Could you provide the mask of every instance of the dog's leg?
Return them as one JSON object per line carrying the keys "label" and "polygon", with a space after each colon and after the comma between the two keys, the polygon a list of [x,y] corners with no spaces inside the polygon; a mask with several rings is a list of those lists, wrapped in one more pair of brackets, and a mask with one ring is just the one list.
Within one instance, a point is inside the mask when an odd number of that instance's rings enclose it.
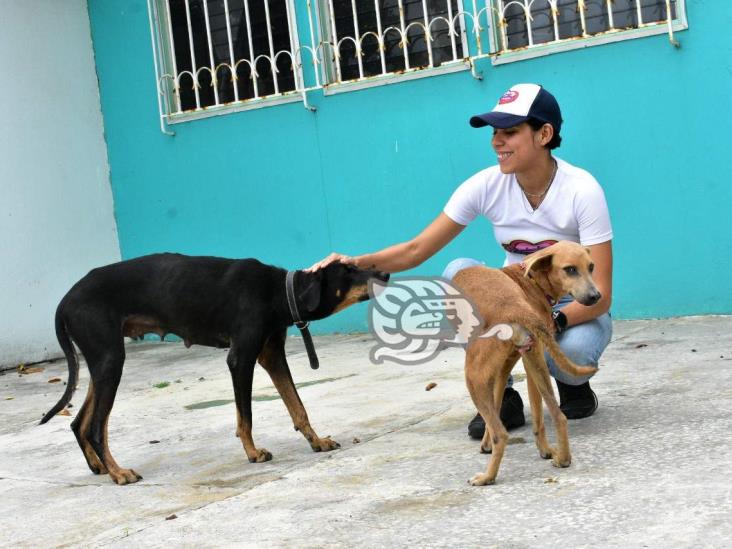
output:
{"label": "dog's leg", "polygon": [[246,339],[233,343],[227,357],[227,361],[232,379],[237,410],[237,428],[236,435],[240,438],[249,462],[254,463],[266,462],[272,460],[272,454],[264,448],[257,448],[254,443],[252,435],[252,417],[251,400],[253,373],[256,361],[261,345],[256,339],[249,335]]}
{"label": "dog's leg", "polygon": [[542,398],[534,380],[534,371],[531,367],[526,367],[528,393],[532,417],[533,431],[535,437],[535,441],[541,457],[548,460],[552,457],[552,450],[546,438],[545,426],[544,424]]}
{"label": "dog's leg", "polygon": [[107,308],[85,310],[85,320],[73,319],[68,326],[75,341],[86,360],[91,379],[86,399],[72,425],[73,429],[91,470],[96,473],[108,473],[116,484],[127,484],[136,482],[142,478],[133,470],[120,467],[113,458],[108,446],[107,427],[108,418],[112,408],[121,377],[125,358],[124,342],[121,336],[121,327],[118,319]]}
{"label": "dog's leg", "polygon": [[87,357],[88,363],[93,385],[88,439],[93,449],[115,483],[121,485],[137,482],[143,477],[133,470],[119,466],[111,453],[108,442],[108,431],[107,427],[109,418],[121,377],[125,357],[123,343],[120,339],[117,349],[106,350],[104,356],[92,358]]}
{"label": "dog's leg", "polygon": [[284,402],[292,419],[295,429],[301,432],[309,443],[315,452],[329,451],[340,447],[340,444],[328,437],[320,438],[311,426],[305,409],[295,387],[286,358],[284,346],[286,332],[284,331],[270,337],[259,356],[259,362],[269,374],[276,388]]}
{"label": "dog's leg", "polygon": [[548,369],[544,359],[542,345],[537,345],[524,354],[524,363],[527,370],[531,370],[534,382],[546,404],[554,423],[557,435],[557,449],[551,449],[553,466],[561,467],[568,467],[571,462],[571,456],[568,438],[567,419],[559,407],[554,394]]}
{"label": "dog's leg", "polygon": [[[513,352],[505,361],[501,369],[497,374],[493,392],[494,402],[499,414],[499,417],[506,385],[510,373],[519,357],[519,352]],[[481,442],[480,453],[489,454],[492,452],[492,443],[490,433],[486,427],[483,438]]]}
{"label": "dog's leg", "polygon": [[90,379],[86,398],[77,415],[71,424],[72,429],[79,445],[83,452],[89,467],[94,474],[108,474],[107,470],[100,460],[88,439],[89,436],[90,424],[94,406],[94,384]]}
{"label": "dog's leg", "polygon": [[[505,362],[506,356],[503,343],[498,344],[490,340],[476,342],[468,348],[465,367],[466,381],[472,399],[479,412],[484,418],[492,446],[492,454],[485,473],[476,474],[469,482],[474,486],[490,484],[494,483],[506,446],[508,435],[501,421],[494,401],[495,389],[495,384],[501,382],[500,377],[501,369]],[[505,384],[505,378],[501,381]]]}

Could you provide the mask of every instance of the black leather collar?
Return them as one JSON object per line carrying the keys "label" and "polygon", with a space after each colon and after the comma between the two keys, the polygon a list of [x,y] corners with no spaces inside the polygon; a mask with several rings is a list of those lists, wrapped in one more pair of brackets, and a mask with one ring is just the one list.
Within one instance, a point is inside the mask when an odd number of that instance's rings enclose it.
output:
{"label": "black leather collar", "polygon": [[319,361],[316,353],[311,335],[308,328],[309,323],[302,321],[297,306],[294,288],[294,280],[296,271],[288,271],[286,277],[286,293],[289,310],[294,324],[301,332],[310,363],[312,369],[319,369]]}

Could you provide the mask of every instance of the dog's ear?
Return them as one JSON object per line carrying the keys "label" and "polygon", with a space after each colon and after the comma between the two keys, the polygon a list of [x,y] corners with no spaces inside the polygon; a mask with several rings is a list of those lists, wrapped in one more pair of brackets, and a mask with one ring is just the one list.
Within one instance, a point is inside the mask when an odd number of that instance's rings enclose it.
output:
{"label": "dog's ear", "polygon": [[314,312],[320,303],[321,297],[321,291],[323,274],[322,269],[308,274],[307,275],[302,282],[302,288],[298,289],[297,298],[298,303],[302,306],[305,311],[310,312]]}
{"label": "dog's ear", "polygon": [[524,268],[524,276],[528,276],[532,271],[541,272],[546,272],[551,268],[554,252],[549,247],[534,253],[527,257],[527,259],[523,262]]}

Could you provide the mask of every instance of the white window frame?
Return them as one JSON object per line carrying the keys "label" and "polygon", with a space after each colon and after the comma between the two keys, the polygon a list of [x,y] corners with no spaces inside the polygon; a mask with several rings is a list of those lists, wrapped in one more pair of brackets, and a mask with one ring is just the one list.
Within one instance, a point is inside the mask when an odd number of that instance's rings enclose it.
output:
{"label": "white window frame", "polygon": [[[511,0],[487,0],[490,4],[493,15],[489,35],[492,64],[497,65],[505,64],[532,58],[605,44],[657,35],[668,34],[675,45],[672,33],[688,29],[688,23],[686,15],[686,0],[676,0],[676,12],[677,18],[672,21],[666,21],[649,23],[633,29],[613,30],[583,37],[574,37],[551,42],[527,46],[517,50],[501,50],[502,44],[501,33],[497,14],[501,5],[507,5]],[[548,0],[526,0],[531,5],[536,3],[547,4]]]}
{"label": "white window frame", "polygon": [[[213,105],[192,110],[181,111],[172,84],[175,61],[172,49],[172,41],[169,17],[168,0],[148,0],[148,8],[153,46],[158,92],[158,99],[161,115],[161,123],[164,133],[172,133],[165,130],[165,126],[214,116],[272,106],[303,101],[304,74],[302,70],[300,40],[295,13],[295,0],[284,0],[289,12],[288,19],[290,43],[295,50],[290,53],[294,56],[293,66],[295,89],[266,96],[239,100],[225,104]],[[208,64],[202,64],[196,72],[200,72]],[[227,0],[227,5],[238,0]],[[183,71],[176,76],[181,77]],[[276,57],[279,52],[274,52]]]}
{"label": "white window frame", "polygon": [[[647,24],[635,29],[609,31],[584,37],[563,39],[502,52],[497,49],[503,42],[494,7],[516,1],[528,6],[536,2],[555,2],[555,0],[458,0],[458,12],[453,15],[460,28],[459,37],[463,57],[432,67],[421,67],[373,76],[366,76],[349,81],[331,82],[332,75],[336,73],[333,57],[333,45],[328,41],[331,35],[330,0],[286,0],[292,52],[295,89],[267,96],[248,99],[236,99],[232,102],[180,112],[171,81],[175,61],[172,54],[167,0],[147,0],[161,131],[169,135],[175,135],[168,125],[236,112],[290,103],[301,102],[306,109],[315,110],[308,102],[308,91],[321,90],[325,96],[467,70],[477,79],[483,78],[476,70],[476,61],[488,58],[496,65],[602,44],[655,35],[668,34],[670,42],[679,47],[673,33],[688,28],[685,0],[676,0],[676,19]],[[301,36],[297,24],[296,3],[307,11],[308,36]],[[226,0],[227,5],[245,0]],[[213,55],[209,46],[209,58]],[[211,31],[207,29],[207,40]],[[229,48],[231,58],[234,52]],[[309,85],[304,81],[307,75]]]}
{"label": "white window frame", "polygon": [[[405,70],[343,81],[336,81],[336,63],[332,58],[332,50],[334,28],[331,15],[331,3],[327,0],[318,0],[318,29],[321,39],[321,44],[328,44],[327,53],[324,57],[320,69],[320,77],[323,84],[323,93],[327,96],[385,85],[463,71],[471,70],[472,66],[470,59],[470,45],[468,39],[468,30],[466,26],[464,5],[468,0],[457,0],[458,10],[452,15],[459,29],[455,29],[458,33],[457,39],[462,49],[463,57],[445,62],[438,66],[410,68]],[[427,23],[432,25],[434,18]],[[345,38],[341,37],[339,42]]]}

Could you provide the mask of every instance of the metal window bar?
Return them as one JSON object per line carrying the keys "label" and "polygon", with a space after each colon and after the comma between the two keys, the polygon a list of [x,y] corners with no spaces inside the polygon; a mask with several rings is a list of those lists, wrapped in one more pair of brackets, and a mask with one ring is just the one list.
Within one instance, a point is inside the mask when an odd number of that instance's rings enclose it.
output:
{"label": "metal window bar", "polygon": [[579,12],[582,31],[582,37],[588,37],[587,31],[586,18],[586,7],[585,0],[578,0],[578,8]]}
{"label": "metal window bar", "polygon": [[[299,84],[299,70],[295,70],[295,68],[300,66],[298,59],[294,56],[294,52],[299,52],[301,48],[295,48],[293,41],[293,37],[291,31],[288,34],[288,38],[290,49],[289,51],[291,66],[292,64],[295,89],[298,90],[304,87],[304,80],[301,87]],[[286,10],[286,16],[288,27],[288,29],[293,29],[292,18],[290,10]]]}
{"label": "metal window bar", "polygon": [[[259,97],[259,85],[257,75],[257,69],[254,65],[254,43],[252,40],[252,26],[249,22],[253,19],[249,13],[249,0],[244,0],[244,13],[247,18],[247,42],[249,45],[249,73],[252,79],[252,86],[254,89],[254,98]],[[228,0],[224,0],[227,2],[226,6],[226,26],[229,33],[229,51],[231,51],[231,62],[233,67],[234,59],[234,53],[231,44],[231,25],[229,22],[229,15]],[[239,101],[239,87],[237,84],[237,71],[236,66],[232,72],[232,82],[234,82],[234,100]]]}
{"label": "metal window bar", "polygon": [[336,78],[337,82],[342,80],[342,71],[341,67],[340,54],[338,46],[339,41],[338,40],[336,26],[335,15],[334,17],[335,12],[333,4],[333,0],[329,0],[331,29],[332,35],[332,47],[334,54],[335,60]]}
{"label": "metal window bar", "polygon": [[503,0],[498,0],[498,12],[497,16],[498,20],[498,25],[500,29],[501,40],[502,46],[502,50],[508,50],[508,42],[506,26],[507,26],[505,16],[505,8]]}
{"label": "metal window bar", "polygon": [[[228,48],[230,63],[229,67],[234,95],[234,100],[239,102],[238,86],[237,63],[235,62],[235,58],[233,50],[233,43],[231,30],[229,5],[228,0],[224,0],[224,11],[225,11]],[[249,20],[247,2],[248,1],[244,0],[245,5],[245,9],[247,13],[247,21]],[[254,92],[256,98],[257,90],[256,78],[254,79]],[[249,51],[252,52],[251,41],[251,36],[249,36]]]}
{"label": "metal window bar", "polygon": [[359,28],[358,15],[356,4],[356,0],[351,0],[352,13],[355,37],[354,38],[354,42],[356,49],[355,53],[358,65],[359,78],[363,78],[364,74],[362,54],[362,39]]}
{"label": "metal window bar", "polygon": [[637,21],[638,27],[640,27],[644,25],[643,21],[641,4],[641,0],[635,0],[637,12]]}
{"label": "metal window bar", "polygon": [[532,25],[533,19],[531,15],[531,3],[529,3],[529,0],[524,0],[524,9],[526,20],[527,33],[529,42],[529,47],[534,46],[533,37],[533,32]]}
{"label": "metal window bar", "polygon": [[404,9],[403,0],[398,0],[398,4],[400,25],[400,34],[401,38],[400,47],[402,48],[403,52],[405,66],[405,70],[409,70],[411,68],[410,65],[408,51],[408,38],[405,26],[405,16]]}
{"label": "metal window bar", "polygon": [[457,59],[457,54],[456,37],[457,35],[454,30],[454,24],[452,6],[452,0],[446,0],[446,5],[448,16],[448,30],[450,38],[452,54],[453,60]]}
{"label": "metal window bar", "polygon": [[277,75],[279,72],[276,66],[274,48],[272,34],[271,20],[268,0],[264,0],[265,13],[267,26],[267,36],[269,47],[270,55],[269,59],[272,72],[275,94],[279,94],[279,85]]}
{"label": "metal window bar", "polygon": [[217,78],[213,53],[213,48],[211,36],[210,19],[208,9],[208,2],[203,1],[205,18],[206,32],[210,66],[209,68],[212,80],[212,85],[214,93],[214,100],[216,105],[219,105],[219,100]]}
{"label": "metal window bar", "polygon": [[[319,63],[318,56],[318,50],[323,54],[322,41],[316,49],[313,17],[311,0],[307,0],[306,6],[307,6],[310,37],[311,44],[310,51],[312,61],[314,68],[315,84],[317,89],[321,87],[320,80],[320,75],[318,67]],[[303,94],[306,98],[306,93],[303,80]]]}
{"label": "metal window bar", "polygon": [[374,0],[374,7],[375,11],[378,35],[379,51],[381,65],[382,71],[382,75],[387,73],[386,61],[385,48],[384,42],[385,38],[383,29],[382,24],[380,11],[379,4],[378,0]]}
{"label": "metal window bar", "polygon": [[159,119],[161,132],[167,135],[176,135],[166,127],[165,113],[171,110],[168,101],[168,95],[163,90],[163,86],[167,79],[158,76],[160,73],[160,69],[163,65],[162,57],[158,42],[156,40],[156,34],[155,29],[159,27],[159,15],[157,11],[157,6],[153,3],[152,5],[148,4],[148,12],[151,37],[151,44],[153,52],[153,59],[156,78],[156,82],[157,100],[160,118]]}
{"label": "metal window bar", "polygon": [[194,45],[191,22],[189,0],[184,0],[186,14],[187,26],[189,41],[189,46],[191,58],[192,69],[190,73],[193,81],[192,83],[195,95],[195,101],[197,110],[201,108],[200,101],[199,86],[197,76],[197,70],[195,56]]}
{"label": "metal window bar", "polygon": [[176,104],[176,112],[181,112],[182,108],[181,106],[180,89],[179,79],[175,54],[175,42],[172,27],[172,19],[168,2],[166,0],[165,5],[166,9],[168,38],[171,50],[172,51],[171,60],[173,72],[174,92]]}
{"label": "metal window bar", "polygon": [[[553,27],[554,33],[554,42],[560,41],[559,24],[559,11],[557,3],[557,0],[551,0],[550,5],[552,16]],[[609,5],[612,0],[607,0]]]}
{"label": "metal window bar", "polygon": [[424,37],[427,48],[428,54],[428,67],[434,67],[434,59],[432,47],[432,35],[431,37],[429,18],[426,0],[422,0],[422,5],[424,25],[423,24],[424,33]]}
{"label": "metal window bar", "polygon": [[[363,27],[357,9],[357,0],[348,0],[355,36],[338,36],[334,14],[334,0],[322,0],[325,11],[320,12],[310,0],[305,3],[310,35],[310,46],[300,45],[291,0],[278,4],[273,0],[261,0],[265,19],[253,23],[250,0],[239,0],[237,11],[232,12],[230,0],[225,0],[214,10],[212,0],[148,0],[152,47],[162,131],[170,133],[165,125],[179,115],[229,104],[219,72],[224,67],[230,71],[234,104],[254,103],[291,95],[301,95],[303,103],[308,109],[307,92],[343,82],[343,62],[340,46],[347,40],[355,43],[358,80],[366,80],[374,76],[385,76],[395,71],[386,50],[386,37],[391,32],[398,33],[404,72],[422,70],[410,58],[408,34],[412,26],[420,28],[425,40],[425,48],[417,53],[428,58],[427,67],[434,67],[446,62],[464,61],[470,64],[475,76],[475,60],[512,50],[511,35],[506,25],[507,10],[516,5],[525,20],[526,48],[542,45],[534,42],[532,24],[538,11],[549,9],[549,26],[543,25],[544,38],[553,26],[553,44],[574,39],[560,37],[558,0],[484,0],[479,10],[478,0],[472,0],[472,5],[447,0],[444,9],[426,0],[396,0],[399,22],[385,28],[380,0],[373,0],[374,11],[369,28]],[[685,22],[682,15],[675,20],[672,15],[683,10],[683,0],[660,0],[656,4],[659,19],[665,14],[665,20],[643,22],[641,0],[634,0],[638,28],[665,24],[671,44],[678,45],[674,37],[674,22]],[[363,40],[372,34],[378,42],[378,60],[374,56],[367,75],[363,56]],[[602,0],[598,3],[607,13],[607,32],[619,32],[615,18],[618,0]],[[252,84],[246,97],[241,96],[238,83],[238,67],[244,62],[249,68]],[[259,63],[269,63],[272,82],[267,84],[273,92],[264,97],[258,82],[263,78],[257,70]],[[587,8],[585,0],[578,0],[576,5],[582,36],[587,36]],[[309,51],[315,80],[308,86],[302,71],[304,67],[303,50]],[[331,56],[335,73],[327,83],[322,81],[319,70]],[[201,75],[208,71],[211,77],[212,93],[201,93]],[[472,22],[473,56],[468,51],[466,20],[469,16]],[[481,42],[481,33],[489,27],[492,46],[485,52]],[[292,77],[277,66],[281,55],[290,59]],[[258,56],[253,28],[256,23],[266,28],[256,28],[261,38],[266,34],[266,46],[261,42]],[[237,60],[232,27],[239,24],[237,38],[243,57]],[[433,31],[433,25],[447,24],[449,41],[441,39],[443,30]],[[330,38],[316,36],[321,21],[329,28]],[[171,5],[177,1],[177,22],[174,30]],[[183,57],[182,66],[175,54],[190,54],[190,62]],[[213,17],[220,21],[223,14],[227,23],[213,25]],[[273,17],[272,6],[278,6],[276,23]],[[194,22],[192,8],[195,2],[197,11]],[[191,77],[191,90],[187,88],[187,77]],[[485,14],[486,28],[479,19]],[[623,6],[632,10],[632,4],[625,2]],[[182,100],[184,90],[187,95],[186,104]],[[439,11],[430,14],[429,6]],[[208,55],[208,64],[202,60]],[[279,33],[276,45],[275,32]],[[226,37],[221,36],[225,27]]]}

